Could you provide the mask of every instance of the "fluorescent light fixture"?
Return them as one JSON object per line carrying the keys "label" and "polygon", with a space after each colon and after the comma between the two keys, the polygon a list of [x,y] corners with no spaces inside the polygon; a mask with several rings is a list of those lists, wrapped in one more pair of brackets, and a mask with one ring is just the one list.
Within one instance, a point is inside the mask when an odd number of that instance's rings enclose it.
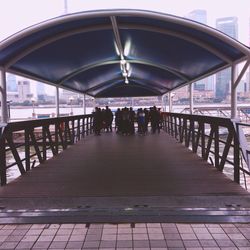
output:
{"label": "fluorescent light fixture", "polygon": [[125,71],[126,72],[122,72],[123,77],[128,77],[128,73]]}

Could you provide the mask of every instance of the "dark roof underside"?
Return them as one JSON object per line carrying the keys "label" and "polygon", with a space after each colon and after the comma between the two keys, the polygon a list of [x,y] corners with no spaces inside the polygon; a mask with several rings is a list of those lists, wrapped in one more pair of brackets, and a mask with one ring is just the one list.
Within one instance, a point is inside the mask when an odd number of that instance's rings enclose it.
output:
{"label": "dark roof underside", "polygon": [[[50,20],[50,24],[38,29],[34,26],[33,31],[5,45],[8,41],[3,41],[0,53],[0,65],[5,67],[8,65],[9,71],[28,76],[41,81],[48,82],[75,91],[88,94],[97,97],[149,96],[161,95],[202,76],[228,65],[228,61],[234,61],[244,58],[246,55],[238,49],[224,42],[219,38],[199,29],[193,28],[185,24],[185,19],[174,17],[184,23],[175,22],[170,19],[163,20],[151,17],[136,14],[130,15],[125,11],[123,15],[113,12],[117,26],[112,25],[110,12],[100,11],[98,15],[91,15],[90,11],[86,16],[82,13],[65,16]],[[121,69],[121,56],[119,50],[121,50],[128,66],[128,85],[124,81]],[[118,39],[115,34],[118,30]]]}

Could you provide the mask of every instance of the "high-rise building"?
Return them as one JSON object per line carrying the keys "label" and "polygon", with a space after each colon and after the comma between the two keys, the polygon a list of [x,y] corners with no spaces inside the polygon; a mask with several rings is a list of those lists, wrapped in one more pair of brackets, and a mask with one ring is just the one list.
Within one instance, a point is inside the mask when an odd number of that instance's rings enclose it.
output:
{"label": "high-rise building", "polygon": [[27,101],[31,101],[32,97],[33,99],[33,94],[31,92],[30,86],[30,82],[26,80],[19,80],[18,83],[18,98],[20,103]]}
{"label": "high-rise building", "polygon": [[[222,100],[226,98],[230,91],[231,75],[231,70],[232,69],[228,68],[216,74],[216,98]],[[220,18],[216,20],[216,28],[227,35],[228,35],[235,39],[238,39],[238,21],[237,17],[227,17],[223,18]]]}
{"label": "high-rise building", "polygon": [[7,74],[6,80],[7,84],[7,92],[17,92],[17,85],[16,76],[12,74]]}
{"label": "high-rise building", "polygon": [[[194,90],[202,91],[209,90],[214,90],[213,85],[214,87],[214,77],[212,76],[206,78],[201,80],[194,83]],[[207,14],[206,10],[201,9],[197,9],[188,13],[186,17],[192,20],[203,24],[207,24]]]}

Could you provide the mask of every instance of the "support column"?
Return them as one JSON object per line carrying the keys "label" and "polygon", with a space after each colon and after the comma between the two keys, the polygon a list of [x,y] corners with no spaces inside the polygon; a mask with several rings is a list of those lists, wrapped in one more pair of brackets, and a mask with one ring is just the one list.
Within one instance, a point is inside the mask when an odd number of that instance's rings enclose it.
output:
{"label": "support column", "polygon": [[60,110],[59,95],[59,88],[60,87],[56,86],[56,117],[60,117]]}
{"label": "support column", "polygon": [[169,112],[172,112],[172,94],[173,93],[169,92]]}
{"label": "support column", "polygon": [[232,65],[231,70],[231,118],[234,119],[237,117],[237,90],[236,92],[237,88],[237,85],[235,85],[236,66],[237,65]]}
{"label": "support column", "polygon": [[193,83],[190,83],[189,85],[190,97],[189,95],[190,99],[190,114],[193,114]]}
{"label": "support column", "polygon": [[84,116],[86,113],[86,96],[87,95],[83,94],[83,110]]}
{"label": "support column", "polygon": [[6,78],[6,71],[3,69],[1,69],[0,89],[0,93],[1,107],[1,122],[3,123],[7,123],[8,121],[8,114],[7,99],[7,95]]}

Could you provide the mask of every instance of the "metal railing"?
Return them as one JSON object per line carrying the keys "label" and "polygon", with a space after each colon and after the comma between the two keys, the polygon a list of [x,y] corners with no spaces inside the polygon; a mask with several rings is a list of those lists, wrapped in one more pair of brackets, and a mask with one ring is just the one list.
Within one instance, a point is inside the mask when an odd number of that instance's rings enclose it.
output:
{"label": "metal railing", "polygon": [[[250,173],[240,166],[240,150],[241,150],[237,134],[235,130],[233,122],[228,118],[206,116],[175,113],[167,113],[163,113],[163,126],[166,132],[176,138],[181,143],[192,150],[194,153],[198,153],[198,149],[200,150],[200,154],[203,159],[207,161],[213,158],[212,162],[213,164],[218,170],[223,171],[225,164],[229,164],[233,166],[233,178],[235,182],[240,183],[240,170],[248,174]],[[212,158],[210,158],[211,154]]]}
{"label": "metal railing", "polygon": [[[1,185],[7,184],[7,169],[17,166],[21,174],[24,174],[34,166],[37,159],[40,164],[47,160],[50,156],[49,155],[55,156],[70,145],[75,143],[92,132],[93,116],[91,115],[77,115],[75,116],[71,116],[36,120],[8,123],[5,127],[0,139],[0,173]],[[7,155],[11,154],[14,162],[10,163],[7,162]]]}

